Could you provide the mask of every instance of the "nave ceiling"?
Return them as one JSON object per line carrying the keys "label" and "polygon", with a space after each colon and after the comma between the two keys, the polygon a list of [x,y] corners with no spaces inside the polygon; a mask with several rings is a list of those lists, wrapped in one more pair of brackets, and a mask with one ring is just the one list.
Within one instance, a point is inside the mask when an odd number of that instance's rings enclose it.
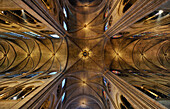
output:
{"label": "nave ceiling", "polygon": [[[21,0],[0,0],[0,83],[1,87],[5,87],[0,92],[1,105],[6,100],[12,101],[11,107],[18,103],[22,102],[22,97],[18,97],[16,101],[14,99],[15,92],[13,90],[27,90],[31,87],[34,90],[51,82],[58,79],[57,84],[61,84],[55,87],[60,88],[59,95],[56,96],[61,98],[59,100],[64,99],[64,103],[55,102],[48,104],[47,100],[52,99],[51,95],[47,98],[40,107],[42,108],[48,106],[52,108],[59,106],[65,109],[109,109],[111,104],[118,108],[122,105],[127,108],[127,106],[122,101],[121,105],[113,100],[114,99],[120,101],[119,98],[112,98],[108,97],[110,84],[106,86],[104,82],[105,77],[104,73],[111,72],[124,80],[134,86],[139,87],[143,86],[149,89],[155,90],[165,95],[165,98],[169,98],[170,84],[169,63],[169,38],[170,34],[169,25],[170,20],[169,11],[169,3],[164,0],[153,0],[149,2],[149,0],[141,1],[143,0],[69,0],[35,0],[31,1]],[[115,88],[114,93],[123,98],[119,92],[119,90]],[[54,76],[49,72],[58,72]],[[62,85],[63,80],[65,80],[65,86]],[[163,9],[163,13],[159,11]],[[12,85],[7,86],[8,83]],[[109,84],[109,80],[106,79]]]}

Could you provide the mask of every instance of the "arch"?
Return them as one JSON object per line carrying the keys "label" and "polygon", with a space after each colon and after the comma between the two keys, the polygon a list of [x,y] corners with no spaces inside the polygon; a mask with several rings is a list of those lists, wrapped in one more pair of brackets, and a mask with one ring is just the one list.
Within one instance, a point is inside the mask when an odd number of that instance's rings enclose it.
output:
{"label": "arch", "polygon": [[129,109],[134,109],[130,103],[128,101],[122,94],[120,97],[120,98],[124,106]]}
{"label": "arch", "polygon": [[104,109],[104,105],[100,105],[103,104],[95,97],[91,95],[86,94],[83,94],[76,96],[70,100],[69,101],[66,105],[63,106],[64,109],[66,109],[69,105],[71,103],[81,97],[84,96],[95,101],[100,107],[102,109]]}

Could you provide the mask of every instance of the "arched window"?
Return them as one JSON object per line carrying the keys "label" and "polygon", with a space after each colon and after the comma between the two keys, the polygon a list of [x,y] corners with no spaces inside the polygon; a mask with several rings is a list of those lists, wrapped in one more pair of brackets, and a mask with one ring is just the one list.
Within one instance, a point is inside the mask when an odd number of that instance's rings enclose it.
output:
{"label": "arched window", "polygon": [[23,37],[25,35],[17,34],[19,33],[9,32],[3,32],[6,34],[13,36],[19,37]]}
{"label": "arched window", "polygon": [[142,86],[135,86],[135,87],[150,97],[154,99],[163,98],[168,98],[168,96],[164,95],[164,94],[153,89],[148,89]]}
{"label": "arched window", "polygon": [[122,35],[118,34],[111,37],[114,38],[118,38],[122,37]]}
{"label": "arched window", "polygon": [[112,73],[116,74],[120,74],[120,72],[115,70],[112,70]]}
{"label": "arched window", "polygon": [[62,84],[62,89],[65,85],[66,79],[63,79]]}
{"label": "arched window", "polygon": [[112,69],[112,73],[116,74],[116,75],[124,77],[128,77],[128,75],[119,71],[113,70]]}
{"label": "arched window", "polygon": [[33,86],[30,86],[28,87],[23,90],[18,94],[14,96],[10,99],[15,100],[22,98],[22,99],[26,97],[28,93],[32,91],[33,90]]}
{"label": "arched window", "polygon": [[109,8],[107,8],[104,14],[104,18],[106,18],[108,16],[109,12]]}
{"label": "arched window", "polygon": [[126,107],[122,104],[120,104],[121,109],[126,109]]}
{"label": "arched window", "polygon": [[102,88],[102,92],[104,99],[105,97],[105,101],[107,98],[106,93]]}
{"label": "arched window", "polygon": [[63,26],[66,31],[67,31],[67,26],[65,22],[63,20]]}
{"label": "arched window", "polygon": [[48,73],[48,75],[54,75],[58,73],[56,72],[52,72]]}
{"label": "arched window", "polygon": [[127,109],[134,109],[130,103],[128,101],[122,94],[121,97],[120,97],[123,104]]}
{"label": "arched window", "polygon": [[67,12],[65,8],[63,6],[63,12],[66,18],[67,18]]}
{"label": "arched window", "polygon": [[136,22],[136,23],[145,22],[152,20],[157,20],[165,16],[169,15],[169,11],[163,10],[157,10],[147,15]]}
{"label": "arched window", "polygon": [[62,96],[62,103],[65,98],[65,91]]}
{"label": "arched window", "polygon": [[105,78],[103,78],[104,85],[107,86],[107,79]]}
{"label": "arched window", "polygon": [[123,4],[125,5],[123,9],[123,13],[124,13],[137,1],[135,0],[124,0]]}
{"label": "arched window", "polygon": [[20,76],[22,74],[13,74],[15,75],[10,75],[2,78],[12,78]]}
{"label": "arched window", "polygon": [[104,27],[104,31],[106,31],[108,28],[108,23],[107,21]]}
{"label": "arched window", "polygon": [[60,36],[56,34],[51,34],[50,36],[53,38],[60,38]]}
{"label": "arched window", "polygon": [[[18,87],[13,89],[15,90],[11,92],[9,92],[9,91],[4,93],[0,95],[1,97],[1,99],[6,99],[11,96],[14,95],[15,95],[21,91],[22,91],[23,87]],[[14,99],[16,99],[15,97]]]}

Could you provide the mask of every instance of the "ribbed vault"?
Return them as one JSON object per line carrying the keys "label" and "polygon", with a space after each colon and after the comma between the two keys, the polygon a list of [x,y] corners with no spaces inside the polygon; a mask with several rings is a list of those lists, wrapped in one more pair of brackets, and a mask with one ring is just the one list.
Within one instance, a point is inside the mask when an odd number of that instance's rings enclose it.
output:
{"label": "ribbed vault", "polygon": [[[112,77],[119,77],[141,90],[148,91],[154,91],[163,98],[168,99],[169,90],[169,69],[170,64],[169,57],[170,48],[169,37],[170,34],[169,29],[169,10],[168,5],[160,6],[167,0],[91,0],[34,0],[30,1],[24,0],[17,0],[12,2],[13,7],[5,1],[2,0],[2,4],[0,6],[0,76],[0,85],[2,85],[0,92],[0,99],[5,100],[19,100],[14,103],[19,103],[25,97],[32,91],[36,89],[42,94],[37,96],[38,104],[31,104],[30,108],[34,107],[42,109],[48,108],[71,109],[92,109],[127,108],[133,109],[136,105],[131,106],[132,102],[127,102],[132,99],[126,99],[127,95],[123,91],[122,85],[116,86]],[[164,10],[165,11],[160,14],[160,10]],[[41,96],[46,93],[49,93],[45,96]],[[6,86],[9,82],[10,86]],[[110,75],[107,78],[106,74]],[[44,93],[40,91],[45,90]],[[18,106],[13,104],[12,104],[12,106]],[[20,4],[19,6],[15,4]],[[51,86],[47,84],[52,84]]]}

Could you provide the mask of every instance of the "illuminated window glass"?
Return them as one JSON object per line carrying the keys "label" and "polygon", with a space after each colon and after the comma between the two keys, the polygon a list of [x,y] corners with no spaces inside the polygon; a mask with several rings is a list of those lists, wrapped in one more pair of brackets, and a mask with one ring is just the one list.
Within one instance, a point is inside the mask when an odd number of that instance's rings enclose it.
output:
{"label": "illuminated window glass", "polygon": [[65,16],[66,18],[67,16],[67,12],[65,8],[63,6],[63,12]]}
{"label": "illuminated window glass", "polygon": [[107,86],[107,82],[106,78],[103,78],[103,79],[105,86]]}
{"label": "illuminated window glass", "polygon": [[65,30],[67,30],[67,26],[65,22],[63,20],[63,26]]}
{"label": "illuminated window glass", "polygon": [[2,78],[12,78],[22,75],[20,74],[15,74],[13,75],[12,75],[4,77]]}
{"label": "illuminated window glass", "polygon": [[5,34],[7,34],[18,37],[23,37],[23,35],[12,32],[5,32]]}
{"label": "illuminated window glass", "polygon": [[36,37],[40,39],[45,39],[45,37]]}
{"label": "illuminated window glass", "polygon": [[52,73],[48,73],[48,75],[54,75],[58,73],[56,72],[50,72]]}
{"label": "illuminated window glass", "polygon": [[23,36],[24,39],[29,39],[31,38],[27,37]]}
{"label": "illuminated window glass", "polygon": [[107,17],[109,12],[109,8],[105,11],[104,18],[106,18]]}
{"label": "illuminated window glass", "polygon": [[[29,37],[25,37],[25,36],[17,33],[11,32],[4,32],[4,34],[7,34],[12,36],[21,37],[25,39],[31,39]],[[0,37],[6,37],[7,39],[7,36],[3,35],[0,35]],[[9,39],[15,39],[17,38],[8,37]]]}
{"label": "illuminated window glass", "polygon": [[113,70],[111,71],[115,74],[120,74],[120,72],[115,70]]}
{"label": "illuminated window glass", "polygon": [[62,103],[65,97],[65,91],[62,96]]}
{"label": "illuminated window glass", "polygon": [[105,25],[104,31],[105,29],[105,32],[108,28],[108,21]]}
{"label": "illuminated window glass", "polygon": [[34,37],[39,37],[41,36],[33,32],[22,32],[24,33]]}
{"label": "illuminated window glass", "polygon": [[54,38],[60,38],[60,36],[56,34],[51,34],[50,36]]}
{"label": "illuminated window glass", "polygon": [[12,100],[17,100],[18,99],[18,95],[17,95],[13,97],[12,96]]}
{"label": "illuminated window glass", "polygon": [[65,83],[66,79],[63,79],[62,84],[62,89],[65,85]]}
{"label": "illuminated window glass", "polygon": [[121,35],[116,35],[112,36],[112,38],[119,38],[123,36]]}
{"label": "illuminated window glass", "polygon": [[106,94],[106,93],[103,89],[102,92],[105,99],[107,99]]}

